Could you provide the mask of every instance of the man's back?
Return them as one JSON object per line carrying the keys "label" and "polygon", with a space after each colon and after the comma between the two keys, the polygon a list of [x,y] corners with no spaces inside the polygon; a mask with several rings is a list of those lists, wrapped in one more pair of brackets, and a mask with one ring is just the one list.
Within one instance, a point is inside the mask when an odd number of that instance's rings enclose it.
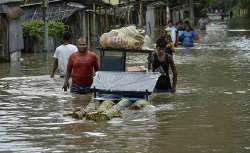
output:
{"label": "man's back", "polygon": [[202,18],[199,20],[199,24],[200,30],[206,30],[206,27],[208,23],[208,20],[204,18]]}
{"label": "man's back", "polygon": [[74,45],[70,44],[64,45],[66,44],[63,44],[58,47],[57,47],[53,57],[57,59],[58,59],[58,68],[61,76],[64,76],[66,74],[67,68],[68,60],[71,54],[72,54],[78,51],[77,47]]}

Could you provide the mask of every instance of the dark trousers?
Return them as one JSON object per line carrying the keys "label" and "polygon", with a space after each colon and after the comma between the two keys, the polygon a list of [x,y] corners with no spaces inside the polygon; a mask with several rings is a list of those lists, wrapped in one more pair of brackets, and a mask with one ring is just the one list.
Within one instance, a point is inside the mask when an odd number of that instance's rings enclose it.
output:
{"label": "dark trousers", "polygon": [[156,85],[155,89],[158,91],[165,92],[170,92],[171,90],[171,84],[169,76],[161,75],[163,76],[160,76],[156,84]]}
{"label": "dark trousers", "polygon": [[70,88],[70,92],[72,93],[79,94],[87,94],[91,92],[90,87],[78,85],[72,84]]}

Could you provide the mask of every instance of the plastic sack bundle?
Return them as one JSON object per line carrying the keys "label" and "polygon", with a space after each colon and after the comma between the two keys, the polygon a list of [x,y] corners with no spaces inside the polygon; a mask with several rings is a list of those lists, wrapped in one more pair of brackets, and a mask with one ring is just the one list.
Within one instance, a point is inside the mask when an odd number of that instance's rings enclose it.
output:
{"label": "plastic sack bundle", "polygon": [[100,38],[100,43],[103,48],[117,48],[136,49],[141,49],[144,42],[145,33],[144,32],[137,29],[136,28],[133,24],[132,26],[124,27],[110,31],[110,32],[102,34],[102,35]]}

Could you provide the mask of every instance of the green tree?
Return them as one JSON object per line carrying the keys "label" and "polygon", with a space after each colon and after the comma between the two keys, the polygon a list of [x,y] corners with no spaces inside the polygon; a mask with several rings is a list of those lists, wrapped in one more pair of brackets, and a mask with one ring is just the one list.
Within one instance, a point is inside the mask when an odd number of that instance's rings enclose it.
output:
{"label": "green tree", "polygon": [[250,0],[240,0],[239,3],[239,7],[242,9],[249,9],[250,7]]}
{"label": "green tree", "polygon": [[[26,21],[22,23],[23,30],[24,32],[24,36],[30,37],[31,38],[35,41],[41,41],[43,38],[43,21],[41,20],[33,20],[31,21]],[[49,36],[53,38],[53,39],[60,40],[65,29],[64,27],[64,23],[55,21],[49,21],[49,26],[48,24],[49,32]]]}

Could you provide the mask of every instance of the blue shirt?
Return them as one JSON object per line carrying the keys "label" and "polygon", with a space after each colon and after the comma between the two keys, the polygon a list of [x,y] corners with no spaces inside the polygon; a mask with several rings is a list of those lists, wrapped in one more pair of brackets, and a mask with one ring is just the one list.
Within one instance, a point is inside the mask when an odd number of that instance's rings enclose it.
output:
{"label": "blue shirt", "polygon": [[184,31],[181,37],[183,38],[183,46],[186,47],[193,47],[194,46],[195,32],[193,31],[189,31],[191,32]]}

